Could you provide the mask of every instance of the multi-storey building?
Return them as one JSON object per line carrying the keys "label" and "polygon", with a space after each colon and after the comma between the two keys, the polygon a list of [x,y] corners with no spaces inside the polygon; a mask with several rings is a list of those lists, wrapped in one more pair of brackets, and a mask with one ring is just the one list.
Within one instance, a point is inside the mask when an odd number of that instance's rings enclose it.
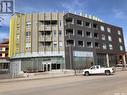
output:
{"label": "multi-storey building", "polygon": [[8,49],[9,45],[7,44],[9,44],[9,40],[8,39],[4,39],[0,44],[0,71],[7,71],[9,68],[10,63],[8,55]]}
{"label": "multi-storey building", "polygon": [[123,35],[122,28],[108,24],[82,16],[70,13],[35,13],[31,14],[16,14],[11,17],[10,26],[10,38],[9,51],[10,49],[9,55],[11,58],[11,68],[14,73],[17,73],[21,71],[37,70],[38,71],[46,71],[56,69],[81,69],[86,68],[94,64],[99,64],[105,66],[113,66],[120,61],[121,59],[124,64],[125,62],[125,49]]}

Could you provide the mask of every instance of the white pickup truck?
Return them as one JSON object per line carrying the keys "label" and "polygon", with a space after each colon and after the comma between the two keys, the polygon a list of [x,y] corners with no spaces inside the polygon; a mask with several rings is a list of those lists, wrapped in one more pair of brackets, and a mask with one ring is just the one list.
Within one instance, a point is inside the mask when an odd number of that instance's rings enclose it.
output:
{"label": "white pickup truck", "polygon": [[87,76],[93,74],[102,74],[109,75],[115,72],[115,68],[113,67],[108,68],[102,67],[99,65],[95,65],[93,66],[88,69],[84,69],[83,71],[83,75]]}

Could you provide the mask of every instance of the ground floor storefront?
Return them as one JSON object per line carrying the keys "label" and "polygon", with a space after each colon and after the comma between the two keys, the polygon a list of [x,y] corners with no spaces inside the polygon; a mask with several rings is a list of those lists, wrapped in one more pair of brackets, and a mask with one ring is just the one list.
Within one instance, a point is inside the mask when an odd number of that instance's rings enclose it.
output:
{"label": "ground floor storefront", "polygon": [[79,57],[75,56],[73,57],[73,61],[74,67],[72,68],[79,69],[83,69],[91,67],[93,65],[99,65],[105,67],[109,67],[116,66],[118,59],[117,61],[117,56],[112,54],[108,54],[108,55],[104,53],[105,54],[100,53],[102,54],[95,54],[97,55],[92,57],[88,56],[84,57]]}
{"label": "ground floor storefront", "polygon": [[97,53],[96,60],[96,64],[99,65],[106,67],[111,67],[116,65],[117,61],[117,56],[113,54],[99,53]]}
{"label": "ground floor storefront", "polygon": [[18,59],[20,58],[16,59],[11,59],[10,70],[11,73],[17,74],[21,72],[21,71],[24,72],[42,72],[54,70],[60,69],[64,69],[65,67],[64,62],[65,64],[64,59],[61,55],[61,57],[59,56],[57,57],[38,57],[24,58]]}
{"label": "ground floor storefront", "polygon": [[76,51],[74,52],[73,53],[73,54],[67,57],[66,55],[66,57],[62,56],[53,56],[37,57],[31,57],[19,58],[15,58],[11,59],[10,68],[10,72],[14,74],[19,74],[21,72],[42,72],[55,70],[62,69],[79,70],[79,69],[81,70],[91,67],[93,65],[100,65],[104,67],[109,67],[116,66],[116,64],[120,61],[118,60],[122,60],[123,63],[126,64],[125,59],[125,57],[123,56],[119,58],[119,56],[115,54],[103,53],[99,53],[93,54],[93,52],[88,52]]}
{"label": "ground floor storefront", "polygon": [[95,54],[97,55],[95,59],[97,60],[95,60],[97,65],[106,66],[104,67],[109,67],[116,66],[114,67],[118,66],[119,63],[121,66],[127,65],[126,64],[126,59],[125,54],[119,54],[105,53],[99,53]]}
{"label": "ground floor storefront", "polygon": [[120,55],[109,53],[97,53],[92,55],[94,56],[90,56],[90,53],[87,53],[87,56],[85,56],[83,55],[82,57],[81,53],[77,56],[73,56],[72,61],[72,63],[70,60],[70,63],[74,64],[73,65],[73,69],[83,69],[91,67],[93,65],[99,65],[103,67],[113,67],[114,66],[115,67],[119,65],[117,64],[126,65],[126,59],[124,55]]}

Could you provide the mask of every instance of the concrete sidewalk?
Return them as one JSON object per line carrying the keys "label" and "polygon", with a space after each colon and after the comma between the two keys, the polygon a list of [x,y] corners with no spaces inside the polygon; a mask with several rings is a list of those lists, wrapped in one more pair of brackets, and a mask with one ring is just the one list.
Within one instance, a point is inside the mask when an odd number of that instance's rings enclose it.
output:
{"label": "concrete sidewalk", "polygon": [[[17,81],[21,81],[34,80],[45,79],[56,78],[63,77],[74,76],[75,75],[74,71],[66,71],[68,70],[64,71],[60,71],[56,70],[58,71],[45,72],[39,73],[26,73],[23,75],[21,76],[23,77],[17,78],[14,77],[9,79],[4,79],[0,80],[0,83],[13,82]],[[80,73],[76,74],[79,75],[79,74]]]}
{"label": "concrete sidewalk", "polygon": [[[19,81],[35,80],[44,79],[57,78],[61,77],[65,77],[74,76],[75,75],[75,71],[73,70],[56,70],[47,72],[33,73],[24,73],[23,75],[17,76],[12,77],[14,78],[9,77],[9,74],[8,76],[7,74],[8,78],[5,79],[3,78],[0,79],[0,83],[12,82]],[[116,72],[120,72],[125,71],[120,67],[118,68],[116,68]],[[82,71],[78,71],[77,70],[76,75],[82,75]],[[127,70],[127,69],[125,70],[126,72]]]}

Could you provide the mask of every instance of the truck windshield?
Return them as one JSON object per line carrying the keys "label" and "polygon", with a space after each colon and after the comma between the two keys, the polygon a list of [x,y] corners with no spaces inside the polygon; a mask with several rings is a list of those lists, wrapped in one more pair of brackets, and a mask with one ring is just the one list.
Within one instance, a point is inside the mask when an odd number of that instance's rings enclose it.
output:
{"label": "truck windshield", "polygon": [[95,69],[95,66],[93,66],[89,69]]}

